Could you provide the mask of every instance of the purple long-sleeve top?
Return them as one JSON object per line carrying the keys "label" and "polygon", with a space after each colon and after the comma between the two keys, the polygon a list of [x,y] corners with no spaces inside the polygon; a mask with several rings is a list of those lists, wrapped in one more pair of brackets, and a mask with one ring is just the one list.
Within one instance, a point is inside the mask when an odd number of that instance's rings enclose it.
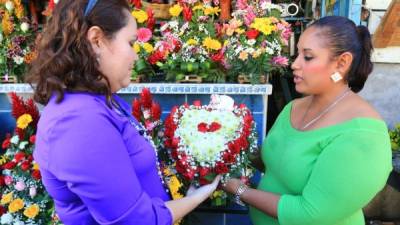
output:
{"label": "purple long-sleeve top", "polygon": [[[61,103],[57,104],[54,96],[43,110],[38,126],[36,146],[34,152],[34,158],[39,165],[45,187],[54,200],[57,213],[65,225],[95,225],[99,224],[138,225],[169,225],[173,222],[171,213],[164,203],[169,199],[158,174],[156,163],[156,155],[152,147],[129,122],[127,118],[118,114],[107,106],[103,96],[85,93],[65,93],[64,99]],[[128,110],[128,105],[120,98],[114,96],[121,106]]]}

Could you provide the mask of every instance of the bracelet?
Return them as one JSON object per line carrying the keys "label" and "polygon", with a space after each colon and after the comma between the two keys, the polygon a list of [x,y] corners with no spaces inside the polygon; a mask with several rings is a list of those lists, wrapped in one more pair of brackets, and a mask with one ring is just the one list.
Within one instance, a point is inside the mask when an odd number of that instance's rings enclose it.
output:
{"label": "bracelet", "polygon": [[242,206],[245,206],[245,203],[242,202],[240,198],[243,193],[248,190],[249,187],[246,185],[242,183],[240,183],[240,184],[236,190],[235,194],[234,199],[236,203]]}

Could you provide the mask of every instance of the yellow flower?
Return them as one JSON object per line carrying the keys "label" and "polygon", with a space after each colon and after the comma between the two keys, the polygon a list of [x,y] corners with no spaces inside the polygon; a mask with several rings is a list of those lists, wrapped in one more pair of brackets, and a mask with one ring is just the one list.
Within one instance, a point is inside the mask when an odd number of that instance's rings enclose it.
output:
{"label": "yellow flower", "polygon": [[258,51],[254,51],[252,54],[253,59],[254,58],[258,58],[261,54],[261,51],[257,50]]}
{"label": "yellow flower", "polygon": [[138,43],[134,43],[133,48],[136,53],[139,53],[140,51],[140,45]]}
{"label": "yellow flower", "polygon": [[33,163],[33,165],[32,169],[35,170],[39,170],[39,165],[37,163]]}
{"label": "yellow flower", "polygon": [[265,35],[267,35],[271,34],[272,31],[275,30],[275,26],[271,25],[271,20],[268,18],[255,18],[255,19],[251,25],[250,26],[250,27],[255,29],[261,32]]}
{"label": "yellow flower", "polygon": [[207,37],[203,42],[203,46],[209,49],[216,50],[218,50],[222,48],[221,43],[217,40],[213,39],[209,37]]}
{"label": "yellow flower", "polygon": [[219,7],[206,7],[204,10],[205,15],[218,15],[220,11],[221,11]]}
{"label": "yellow flower", "polygon": [[170,15],[174,17],[178,17],[182,11],[183,9],[179,4],[175,4],[174,6],[169,9],[169,11]]}
{"label": "yellow flower", "polygon": [[196,45],[199,43],[194,39],[189,39],[186,43],[189,45]]}
{"label": "yellow flower", "polygon": [[8,209],[10,213],[13,213],[18,211],[24,207],[24,201],[22,199],[18,198],[14,200],[9,204]]}
{"label": "yellow flower", "polygon": [[3,155],[1,156],[0,157],[0,165],[2,165],[6,163],[7,161],[7,157]]}
{"label": "yellow flower", "polygon": [[32,219],[36,217],[38,215],[39,211],[39,206],[36,204],[34,204],[30,206],[24,210],[23,214],[27,217]]}
{"label": "yellow flower", "polygon": [[245,32],[245,31],[246,30],[242,29],[239,28],[235,30],[236,33],[241,34]]}
{"label": "yellow flower", "polygon": [[204,8],[203,4],[199,4],[195,6],[192,8],[192,11],[199,10],[204,10]]}
{"label": "yellow flower", "polygon": [[146,12],[142,10],[133,10],[135,11],[131,11],[133,12],[131,13],[133,17],[137,20],[138,23],[143,23],[148,20],[148,16]]}
{"label": "yellow flower", "polygon": [[171,177],[169,181],[169,188],[173,199],[179,199],[183,197],[183,196],[180,192],[179,194],[179,190],[182,185],[179,180],[176,176],[171,176]]}
{"label": "yellow flower", "polygon": [[243,62],[244,61],[248,59],[248,53],[246,51],[242,51],[239,56],[239,60],[240,58]]}
{"label": "yellow flower", "polygon": [[22,5],[20,4],[16,4],[15,10],[15,14],[18,19],[20,19],[24,17],[24,9]]}
{"label": "yellow flower", "polygon": [[6,10],[5,12],[2,19],[2,25],[1,23],[3,30],[3,32],[6,36],[10,34],[14,31],[14,25],[10,20],[10,16],[8,12]]}
{"label": "yellow flower", "polygon": [[227,46],[229,43],[228,39],[227,41],[226,39],[223,44],[223,46]]}
{"label": "yellow flower", "polygon": [[143,47],[147,53],[149,53],[153,52],[153,48],[154,49],[152,45],[149,43],[145,43],[144,42]]}
{"label": "yellow flower", "polygon": [[30,114],[24,114],[20,116],[17,120],[17,127],[21,129],[25,129],[29,124],[31,121],[32,123],[32,118]]}
{"label": "yellow flower", "polygon": [[0,203],[3,205],[10,203],[13,199],[13,192],[10,192],[10,193],[3,195],[1,200]]}

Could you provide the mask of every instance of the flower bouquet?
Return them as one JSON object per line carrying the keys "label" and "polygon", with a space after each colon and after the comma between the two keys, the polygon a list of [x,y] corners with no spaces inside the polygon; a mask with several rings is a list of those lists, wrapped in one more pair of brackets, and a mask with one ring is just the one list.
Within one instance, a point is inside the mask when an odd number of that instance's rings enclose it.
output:
{"label": "flower bouquet", "polygon": [[[170,168],[176,175],[183,184],[184,190],[189,187],[190,183],[197,185],[207,184],[212,181],[215,176],[219,174],[223,175],[222,182],[231,177],[237,177],[247,181],[252,175],[253,171],[249,161],[249,155],[257,150],[257,137],[255,129],[255,123],[249,109],[243,104],[236,106],[231,98],[227,96],[223,96],[213,95],[210,104],[206,105],[201,105],[200,101],[195,101],[193,105],[183,105],[179,107],[175,107],[165,121],[165,139],[164,144],[170,154]],[[221,192],[214,194],[213,205],[223,205],[226,200],[226,196],[222,195],[218,196]]]}
{"label": "flower bouquet", "polygon": [[131,2],[132,10],[131,14],[136,20],[138,25],[137,36],[137,40],[133,46],[133,47],[139,58],[135,63],[134,67],[132,71],[132,80],[137,80],[141,76],[148,78],[156,74],[155,73],[153,66],[149,63],[148,59],[152,52],[153,52],[155,39],[153,34],[156,21],[154,17],[154,14],[151,8],[147,8],[144,12],[142,4],[140,0],[134,0]]}
{"label": "flower bouquet", "polygon": [[150,63],[158,65],[167,75],[166,79],[172,81],[182,81],[190,75],[195,75],[200,77],[207,82],[222,82],[226,79],[223,64],[223,49],[222,42],[217,32],[215,22],[217,20],[220,10],[218,6],[210,1],[188,0],[181,0],[169,9],[172,18],[161,26],[160,31],[162,36],[160,41],[156,43],[156,50],[149,59]]}
{"label": "flower bouquet", "polygon": [[24,15],[24,9],[21,0],[2,0],[0,3],[0,16],[1,20],[0,33],[0,82],[15,82],[15,77],[18,82],[22,82],[24,74],[27,66],[36,56],[34,45],[34,33],[30,27],[29,21]]}
{"label": "flower bouquet", "polygon": [[275,70],[280,70],[288,65],[288,59],[281,48],[288,45],[288,40],[291,34],[290,24],[280,18],[282,8],[278,5],[273,4],[267,0],[258,0],[254,1],[238,0],[236,3],[236,9],[232,14],[233,18],[228,23],[224,24],[221,28],[228,43],[226,46],[225,56],[227,60],[229,76],[236,81],[238,76],[241,75],[247,76],[252,83],[260,83],[260,78]]}
{"label": "flower bouquet", "polygon": [[2,195],[0,202],[0,224],[7,224],[20,225],[27,224],[58,224],[57,218],[54,214],[53,204],[52,200],[45,190],[41,180],[41,175],[39,169],[32,156],[32,152],[34,148],[36,127],[39,118],[39,114],[38,110],[31,99],[25,102],[19,97],[15,93],[11,93],[12,105],[12,115],[16,118],[17,126],[14,136],[8,135],[2,144],[2,148],[7,150],[1,157],[0,163],[2,171],[0,178],[0,187]]}

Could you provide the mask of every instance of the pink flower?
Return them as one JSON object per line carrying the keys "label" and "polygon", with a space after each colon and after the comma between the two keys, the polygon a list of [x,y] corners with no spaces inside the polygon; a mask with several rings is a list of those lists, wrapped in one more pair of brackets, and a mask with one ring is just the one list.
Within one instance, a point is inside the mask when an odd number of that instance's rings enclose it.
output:
{"label": "pink flower", "polygon": [[248,6],[247,0],[237,0],[236,4],[236,8],[240,9],[238,10],[243,10],[247,8]]}
{"label": "pink flower", "polygon": [[247,26],[249,27],[256,17],[256,15],[253,10],[253,9],[249,7],[248,12],[245,16],[244,19],[244,21],[246,25]]}
{"label": "pink flower", "polygon": [[10,176],[5,176],[4,179],[5,184],[8,185],[12,184],[13,180],[14,179]]}
{"label": "pink flower", "polygon": [[16,186],[14,186],[17,191],[23,191],[26,187],[25,183],[22,181],[17,181],[15,185]]}
{"label": "pink flower", "polygon": [[288,58],[281,56],[277,56],[272,58],[272,63],[278,66],[288,66]]}
{"label": "pink flower", "polygon": [[152,33],[150,29],[146,28],[139,28],[137,32],[138,36],[138,41],[142,42],[146,42],[150,40],[152,36]]}

